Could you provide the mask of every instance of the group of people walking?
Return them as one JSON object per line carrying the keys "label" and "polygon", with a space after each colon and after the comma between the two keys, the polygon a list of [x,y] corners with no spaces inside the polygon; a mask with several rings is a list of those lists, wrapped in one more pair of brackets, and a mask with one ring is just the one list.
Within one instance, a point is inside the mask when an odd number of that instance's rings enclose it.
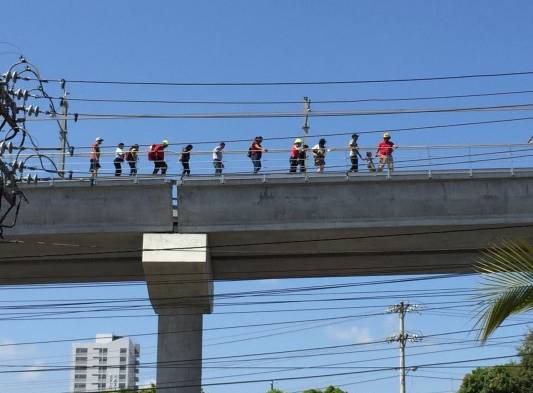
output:
{"label": "group of people walking", "polygon": [[[138,144],[131,145],[127,151],[124,150],[124,143],[119,143],[116,148],[113,162],[115,169],[115,176],[122,176],[122,163],[126,161],[130,168],[130,176],[137,175],[137,165],[139,148]],[[101,152],[100,147],[104,139],[98,136],[95,141],[91,146],[90,161],[90,169],[91,177],[96,177],[100,168],[101,168],[100,161]]]}
{"label": "group of people walking", "polygon": [[[376,169],[373,152],[366,152],[364,157],[360,154],[358,142],[359,134],[352,134],[348,147],[351,166],[348,172],[359,172],[359,158],[365,163],[369,172],[381,172],[386,165],[389,171],[394,170],[393,151],[398,147],[391,140],[390,132],[385,132],[382,140],[378,145],[375,155],[378,159],[378,164]],[[325,139],[321,138],[316,145],[311,148],[300,138],[296,138],[290,150],[289,161],[289,173],[305,173],[307,169],[306,165],[308,152],[312,154],[317,174],[325,171],[327,153],[334,150],[327,148]],[[139,158],[139,144],[132,145],[126,151],[124,143],[118,143],[113,162],[115,169],[114,176],[122,176],[122,163],[127,162],[130,169],[129,176],[137,175],[137,165]],[[169,145],[168,140],[164,140],[159,144],[150,145],[148,153],[148,160],[154,162],[153,175],[166,175],[168,166],[165,160],[165,150]],[[262,169],[262,155],[269,151],[262,146],[263,137],[258,136],[253,139],[246,156],[251,159],[254,175]],[[92,178],[96,177],[100,168],[100,147],[103,139],[99,136],[91,147],[90,160],[90,171]],[[220,142],[212,151],[212,161],[216,176],[221,175],[224,168],[223,153],[225,146],[225,142]],[[190,162],[193,145],[189,144],[182,149],[179,158],[182,168],[182,176],[191,176]]]}

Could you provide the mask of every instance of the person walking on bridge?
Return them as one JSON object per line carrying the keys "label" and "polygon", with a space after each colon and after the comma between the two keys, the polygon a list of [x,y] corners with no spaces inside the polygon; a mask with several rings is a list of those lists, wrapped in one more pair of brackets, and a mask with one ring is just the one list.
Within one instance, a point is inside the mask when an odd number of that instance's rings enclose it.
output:
{"label": "person walking on bridge", "polygon": [[254,139],[248,151],[248,157],[252,160],[253,166],[253,173],[256,174],[259,172],[262,166],[261,163],[262,154],[267,152],[268,150],[262,147],[263,136],[258,136],[254,138]]}
{"label": "person walking on bridge", "polygon": [[361,156],[357,142],[358,138],[359,138],[358,134],[353,133],[348,145],[350,161],[351,162],[351,166],[349,172],[358,172],[358,158],[361,158],[363,161],[363,157]]}
{"label": "person walking on bridge", "polygon": [[113,163],[114,163],[115,171],[115,176],[121,176],[122,172],[122,162],[123,164],[125,158],[124,147],[124,143],[120,142],[122,143],[119,143],[115,151],[115,157]]}
{"label": "person walking on bridge", "polygon": [[394,165],[392,153],[397,147],[391,140],[390,132],[385,132],[383,136],[383,140],[378,144],[376,155],[379,158],[377,171],[379,172],[383,171],[384,166],[387,165],[389,173],[394,170]]}
{"label": "person walking on bridge", "polygon": [[137,165],[138,157],[139,145],[135,144],[130,147],[128,151],[125,155],[125,159],[127,162],[130,168],[130,176],[133,176],[137,174]]}
{"label": "person walking on bridge", "polygon": [[160,169],[162,175],[166,175],[167,169],[168,167],[165,161],[165,150],[168,146],[168,140],[163,140],[161,144],[155,144],[151,145],[148,155],[148,159],[154,163],[153,175],[157,175]]}
{"label": "person walking on bridge", "polygon": [[181,163],[183,168],[182,173],[182,177],[185,176],[190,176],[190,157],[193,146],[192,144],[188,144],[182,151],[179,160]]}
{"label": "person walking on bridge", "polygon": [[213,165],[215,169],[215,175],[219,177],[222,173],[224,167],[223,160],[223,150],[225,146],[225,142],[220,142],[213,150],[212,154],[213,164]]}
{"label": "person walking on bridge", "polygon": [[326,164],[325,160],[326,154],[329,150],[326,146],[326,140],[322,137],[317,144],[312,148],[312,152],[314,157],[315,166],[317,167],[317,173],[322,173],[324,172],[325,164]]}
{"label": "person walking on bridge", "polygon": [[93,179],[97,177],[98,171],[99,170],[101,166],[99,161],[101,152],[100,151],[100,146],[103,141],[103,138],[99,137],[97,137],[94,144],[91,145],[90,160],[90,168],[91,178]]}
{"label": "person walking on bridge", "polygon": [[[300,157],[303,149],[302,145],[302,141],[300,138],[296,138],[292,147],[291,146],[289,162],[290,166],[289,171],[291,173],[296,173],[298,166],[302,164]],[[302,166],[301,165],[300,170],[301,172],[305,172],[305,170],[302,170]]]}
{"label": "person walking on bridge", "polygon": [[309,148],[310,147],[306,144],[303,144],[302,148],[300,150],[298,159],[298,163],[300,167],[300,173],[304,173],[306,172],[306,168],[307,152]]}

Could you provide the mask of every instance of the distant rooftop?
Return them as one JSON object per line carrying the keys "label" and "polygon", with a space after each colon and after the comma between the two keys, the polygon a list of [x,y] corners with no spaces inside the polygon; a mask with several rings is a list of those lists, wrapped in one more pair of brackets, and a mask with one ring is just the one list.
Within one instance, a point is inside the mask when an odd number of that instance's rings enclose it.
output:
{"label": "distant rooftop", "polygon": [[108,343],[114,341],[118,339],[123,338],[122,336],[115,336],[114,334],[110,333],[99,333],[97,334],[96,335],[96,343]]}

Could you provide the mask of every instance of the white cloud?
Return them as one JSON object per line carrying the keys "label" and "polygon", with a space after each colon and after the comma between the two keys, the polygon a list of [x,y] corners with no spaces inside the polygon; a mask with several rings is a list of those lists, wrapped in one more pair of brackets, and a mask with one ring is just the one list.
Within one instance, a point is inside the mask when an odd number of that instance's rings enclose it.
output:
{"label": "white cloud", "polygon": [[45,364],[42,362],[34,362],[31,366],[25,367],[24,368],[25,372],[18,374],[17,379],[24,381],[32,381],[38,379],[44,375],[45,374],[41,371],[35,371],[43,368]]}
{"label": "white cloud", "polygon": [[36,352],[36,346],[27,346],[29,345],[22,346],[10,345],[15,343],[13,341],[5,339],[0,341],[0,362],[8,362],[13,361],[19,359],[23,359],[26,357],[34,357]]}
{"label": "white cloud", "polygon": [[353,326],[349,327],[335,326],[331,326],[326,328],[326,334],[331,338],[338,341],[356,343],[363,343],[372,341],[369,329],[365,327]]}

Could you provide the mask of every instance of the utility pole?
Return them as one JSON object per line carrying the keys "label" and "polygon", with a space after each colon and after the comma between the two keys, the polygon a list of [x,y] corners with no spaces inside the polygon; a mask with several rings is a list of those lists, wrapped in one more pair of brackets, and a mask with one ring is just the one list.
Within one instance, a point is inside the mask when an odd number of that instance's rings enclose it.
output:
{"label": "utility pole", "polygon": [[422,337],[418,336],[418,335],[406,333],[405,328],[405,319],[406,313],[419,310],[421,308],[417,305],[413,305],[403,302],[399,303],[388,308],[387,312],[399,314],[400,328],[399,334],[387,338],[387,342],[398,342],[400,350],[400,393],[406,393],[405,382],[406,374],[407,370],[405,366],[405,351],[407,342],[416,342],[421,341]]}
{"label": "utility pole", "polygon": [[62,118],[59,123],[60,125],[60,143],[61,153],[59,169],[59,173],[62,178],[65,172],[65,166],[67,147],[67,125],[68,107],[67,92],[65,86],[66,82],[63,78],[60,83],[63,91],[63,95],[60,102]]}
{"label": "utility pole", "polygon": [[274,380],[272,380],[270,384],[270,391],[273,391],[274,389]]}
{"label": "utility pole", "polygon": [[308,122],[309,114],[311,111],[311,101],[309,97],[304,97],[304,124],[302,127],[304,133],[303,144],[307,144],[307,139],[309,132],[310,127]]}

